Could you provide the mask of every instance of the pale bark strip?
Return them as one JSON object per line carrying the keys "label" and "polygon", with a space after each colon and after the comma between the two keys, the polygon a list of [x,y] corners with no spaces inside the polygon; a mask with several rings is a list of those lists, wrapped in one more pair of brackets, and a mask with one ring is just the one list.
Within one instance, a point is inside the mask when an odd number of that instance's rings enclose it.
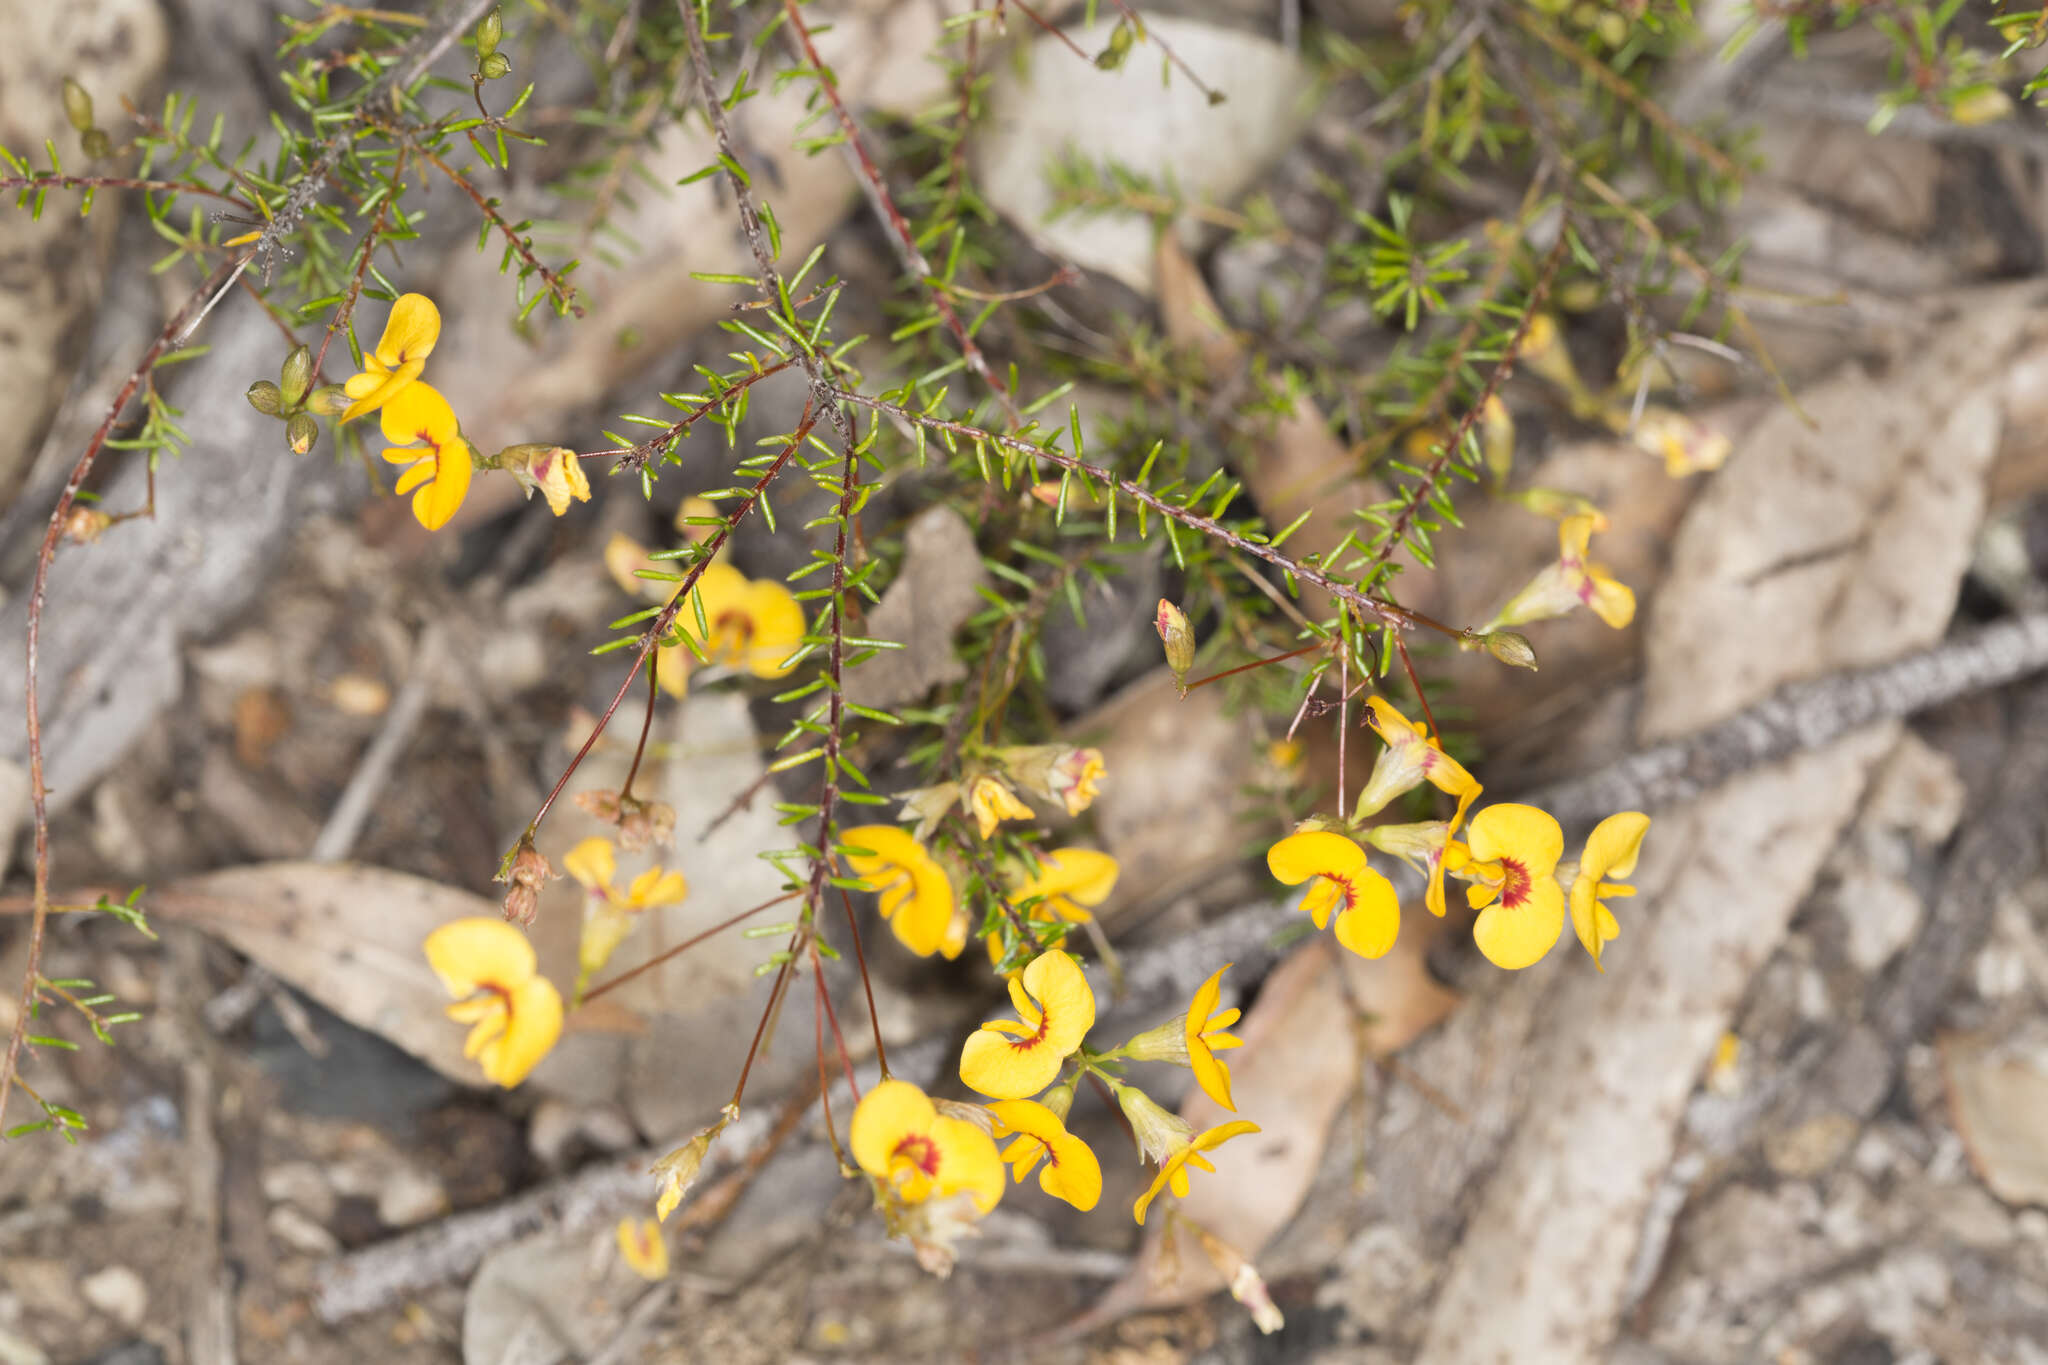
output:
{"label": "pale bark strip", "polygon": [[1897,739],[1897,725],[1888,722],[1738,779],[1694,804],[1661,816],[1644,856],[1640,891],[1658,913],[1628,922],[1623,938],[1608,949],[1609,975],[1597,981],[1584,963],[1554,989],[1577,996],[1557,1012],[1542,1049],[1529,1055],[1529,1105],[1486,1189],[1435,1304],[1420,1360],[1430,1365],[1534,1364],[1597,1360],[1615,1332],[1634,1244],[1660,1177],[1670,1163],[1682,1108],[1750,977],[1780,942],[1788,921],[1855,808],[1869,773]]}

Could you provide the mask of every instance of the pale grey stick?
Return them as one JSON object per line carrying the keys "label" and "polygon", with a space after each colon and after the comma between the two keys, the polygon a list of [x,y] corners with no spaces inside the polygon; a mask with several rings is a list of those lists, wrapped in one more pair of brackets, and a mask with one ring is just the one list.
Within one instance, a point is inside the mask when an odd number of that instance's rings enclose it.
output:
{"label": "pale grey stick", "polygon": [[1618,810],[1663,808],[1699,797],[1733,776],[1770,761],[1820,746],[1848,732],[1881,719],[1905,717],[2048,668],[2048,614],[2035,613],[1964,632],[1888,663],[1783,687],[1759,703],[1703,731],[1630,754],[1590,774],[1542,787],[1520,798],[1551,811],[1564,825],[1585,824]]}

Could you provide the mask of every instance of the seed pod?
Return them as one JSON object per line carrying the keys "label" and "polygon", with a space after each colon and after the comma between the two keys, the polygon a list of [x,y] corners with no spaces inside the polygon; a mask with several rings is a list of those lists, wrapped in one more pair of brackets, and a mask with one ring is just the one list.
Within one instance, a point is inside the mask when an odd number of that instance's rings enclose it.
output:
{"label": "seed pod", "polygon": [[1134,44],[1135,36],[1128,20],[1120,20],[1109,36],[1106,47],[1094,59],[1098,68],[1105,70],[1116,70],[1124,64]]}
{"label": "seed pod", "polygon": [[504,54],[493,52],[479,61],[479,72],[485,79],[497,79],[508,75],[511,70],[510,60]]}
{"label": "seed pod", "polygon": [[1496,659],[1510,666],[1537,671],[1537,658],[1532,646],[1526,637],[1516,632],[1502,630],[1491,632],[1484,636],[1485,647]]}
{"label": "seed pod", "polygon": [[260,380],[250,384],[245,396],[254,409],[267,416],[280,416],[283,407],[281,391],[277,385],[265,380]]}
{"label": "seed pod", "polygon": [[293,415],[287,423],[287,435],[290,446],[294,454],[303,455],[309,452],[317,440],[319,429],[317,420],[308,413],[300,412]]}
{"label": "seed pod", "polygon": [[84,134],[94,127],[93,101],[87,91],[74,78],[66,77],[63,82],[63,101],[67,120],[76,131]]}
{"label": "seed pod", "polygon": [[495,53],[502,36],[502,20],[500,10],[494,7],[478,24],[475,31],[475,47],[480,60],[487,58]]}
{"label": "seed pod", "polygon": [[81,134],[81,147],[87,157],[94,160],[102,160],[111,156],[113,151],[111,140],[105,132],[98,128],[90,128]]}
{"label": "seed pod", "polygon": [[1166,660],[1177,681],[1183,681],[1193,662],[1196,645],[1191,625],[1182,610],[1164,598],[1158,604],[1155,625],[1164,645]]}
{"label": "seed pod", "polygon": [[310,349],[302,343],[291,352],[281,366],[279,387],[283,406],[291,410],[299,407],[306,394],[312,375],[312,362]]}

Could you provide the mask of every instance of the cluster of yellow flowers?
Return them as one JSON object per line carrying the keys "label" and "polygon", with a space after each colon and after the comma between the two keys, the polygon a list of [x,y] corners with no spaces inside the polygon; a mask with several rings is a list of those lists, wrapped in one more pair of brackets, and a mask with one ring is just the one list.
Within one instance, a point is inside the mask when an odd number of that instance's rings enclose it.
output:
{"label": "cluster of yellow flowers", "polygon": [[1189,1191],[1189,1170],[1215,1170],[1204,1154],[1236,1136],[1259,1131],[1257,1124],[1237,1119],[1199,1132],[1121,1077],[1122,1063],[1152,1061],[1189,1066],[1202,1091],[1227,1110],[1233,1109],[1228,1068],[1216,1054],[1240,1044],[1227,1030],[1240,1017],[1237,1009],[1217,1010],[1224,967],[1201,985],[1184,1014],[1107,1052],[1093,1052],[1084,1043],[1097,1015],[1095,997],[1076,959],[1058,949],[1045,952],[1009,980],[1016,1019],[990,1020],[967,1039],[958,1068],[963,1083],[992,1101],[984,1105],[935,1100],[910,1082],[887,1078],[861,1098],[850,1125],[850,1154],[870,1179],[889,1226],[941,1261],[949,1259],[951,1242],[997,1205],[1005,1189],[1004,1164],[1020,1183],[1036,1169],[1042,1191],[1085,1212],[1096,1206],[1102,1191],[1101,1165],[1092,1148],[1066,1127],[1079,1081],[1089,1075],[1110,1088],[1131,1128],[1141,1159],[1158,1164],[1155,1177],[1132,1207],[1141,1225],[1153,1201],[1166,1191],[1180,1198]]}
{"label": "cluster of yellow flowers", "polygon": [[[1578,937],[1598,965],[1603,944],[1619,936],[1619,924],[1603,901],[1635,894],[1633,887],[1605,879],[1631,876],[1650,817],[1626,811],[1603,820],[1592,833],[1579,860],[1560,867],[1564,833],[1554,817],[1536,807],[1508,802],[1490,806],[1465,820],[1483,788],[1423,730],[1381,697],[1368,698],[1368,720],[1385,743],[1349,823],[1341,828],[1318,816],[1268,849],[1268,867],[1276,878],[1288,885],[1311,883],[1299,906],[1320,929],[1328,927],[1334,910],[1337,941],[1364,958],[1380,957],[1394,945],[1400,924],[1399,901],[1388,878],[1371,867],[1364,844],[1409,863],[1426,878],[1425,905],[1438,917],[1446,913],[1445,876],[1466,882],[1468,906],[1481,912],[1474,926],[1475,944],[1493,964],[1512,971],[1531,966],[1549,952],[1561,935],[1568,905]],[[1427,781],[1457,800],[1450,821],[1365,825],[1391,801]],[[1560,881],[1571,882],[1569,898]]]}

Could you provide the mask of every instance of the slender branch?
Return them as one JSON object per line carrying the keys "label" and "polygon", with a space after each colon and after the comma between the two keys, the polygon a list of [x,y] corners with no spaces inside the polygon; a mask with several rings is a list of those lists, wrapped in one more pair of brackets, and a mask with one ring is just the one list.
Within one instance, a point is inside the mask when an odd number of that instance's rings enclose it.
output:
{"label": "slender branch", "polygon": [[497,210],[495,200],[487,198],[463,175],[430,149],[421,144],[405,128],[387,125],[384,130],[402,141],[441,173],[457,188],[463,192],[503,238],[525,268],[539,277],[560,309],[580,318],[585,317],[585,309],[578,299],[576,289],[566,281],[566,272],[553,271],[539,260],[533,251],[531,238],[523,236]]}
{"label": "slender branch", "polygon": [[795,898],[797,892],[786,892],[736,914],[585,993],[579,1002],[583,1005],[647,972],[704,941],[766,910]]}
{"label": "slender branch", "polygon": [[881,1074],[886,1080],[890,1074],[885,1047],[881,1036],[872,987],[856,916],[853,909],[850,896],[842,886],[840,892],[858,968],[864,991]]}
{"label": "slender branch", "polygon": [[0,193],[18,189],[25,197],[29,192],[52,188],[125,189],[205,196],[231,204],[245,212],[255,212],[254,206],[238,196],[197,183],[94,175],[32,173],[25,176],[0,176]]}

